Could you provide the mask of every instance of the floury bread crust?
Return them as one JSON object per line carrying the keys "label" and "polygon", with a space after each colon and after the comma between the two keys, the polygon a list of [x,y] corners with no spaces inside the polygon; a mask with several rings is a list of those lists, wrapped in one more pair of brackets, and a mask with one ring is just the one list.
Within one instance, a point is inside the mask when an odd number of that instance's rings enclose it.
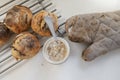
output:
{"label": "floury bread crust", "polygon": [[5,25],[3,24],[5,23],[0,22],[0,46],[4,45],[9,39],[12,34],[9,29],[7,29]]}
{"label": "floury bread crust", "polygon": [[86,14],[73,16],[66,21],[66,30],[68,34],[69,39],[72,41],[77,42],[81,42],[90,43],[91,45],[86,49],[84,51],[82,55],[82,58],[86,61],[90,61],[103,54],[107,53],[107,52],[112,50],[115,49],[120,48],[120,11],[118,11],[114,12],[102,13]]}
{"label": "floury bread crust", "polygon": [[32,20],[32,24],[31,24],[33,31],[37,33],[42,36],[51,36],[51,33],[48,26],[44,20],[44,17],[48,15],[53,19],[53,25],[56,32],[58,28],[58,23],[57,16],[55,14],[47,12],[48,11],[46,11],[43,10],[39,12],[33,16]]}
{"label": "floury bread crust", "polygon": [[40,48],[40,43],[38,39],[36,38],[37,37],[27,32],[22,32],[24,33],[19,34],[15,39],[12,45],[12,53],[13,57],[17,58],[15,59],[21,59],[19,60],[23,59],[27,59],[30,58],[34,56],[39,52]]}
{"label": "floury bread crust", "polygon": [[7,28],[9,29],[15,33],[17,33],[17,34],[22,32],[26,30],[31,26],[32,14],[32,13],[29,8],[28,8],[24,6],[18,5],[15,6],[9,10],[8,11],[4,20],[4,22]]}

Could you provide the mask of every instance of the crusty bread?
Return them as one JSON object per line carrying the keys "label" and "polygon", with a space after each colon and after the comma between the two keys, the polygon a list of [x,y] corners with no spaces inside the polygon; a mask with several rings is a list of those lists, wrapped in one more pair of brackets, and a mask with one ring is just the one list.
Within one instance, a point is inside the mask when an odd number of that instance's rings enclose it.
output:
{"label": "crusty bread", "polygon": [[16,37],[12,45],[12,55],[17,59],[27,59],[32,57],[36,55],[40,49],[40,45],[39,40],[36,38],[37,37],[27,32],[24,32],[22,33],[17,36]]}
{"label": "crusty bread", "polygon": [[0,22],[0,46],[1,46],[6,43],[9,39],[11,35],[11,33],[9,29],[7,29],[5,25],[3,24],[5,23]]}
{"label": "crusty bread", "polygon": [[17,5],[15,6],[9,10],[8,11],[4,20],[4,22],[7,27],[8,28],[15,33],[17,33],[17,34],[26,30],[31,26],[32,13],[29,8],[28,8],[24,6]]}
{"label": "crusty bread", "polygon": [[31,25],[34,32],[35,32],[42,36],[50,36],[51,34],[50,30],[49,29],[47,24],[45,23],[44,18],[47,14],[48,15],[52,17],[53,19],[53,23],[55,31],[58,29],[58,25],[57,16],[56,15],[52,13],[47,13],[49,12],[43,10],[39,12],[33,16]]}

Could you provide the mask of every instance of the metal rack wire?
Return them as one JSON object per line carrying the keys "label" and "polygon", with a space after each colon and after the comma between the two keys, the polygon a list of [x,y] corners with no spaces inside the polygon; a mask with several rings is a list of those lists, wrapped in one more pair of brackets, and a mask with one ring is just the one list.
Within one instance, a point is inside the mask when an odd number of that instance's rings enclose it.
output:
{"label": "metal rack wire", "polygon": [[[0,21],[2,21],[4,19],[5,15],[9,9],[15,5],[23,5],[29,7],[33,13],[34,14],[42,10],[46,10],[53,13],[56,13],[58,17],[59,27],[58,31],[56,32],[60,35],[58,36],[64,36],[62,35],[66,32],[65,31],[64,27],[61,26],[64,26],[64,17],[63,19],[59,12],[55,7],[53,3],[49,0],[9,0],[9,1],[0,6]],[[9,42],[5,47],[0,49],[0,75],[1,75],[9,70],[18,64],[22,62],[24,61],[22,60],[16,61],[8,51],[10,51],[11,47],[10,49],[10,46],[12,42]],[[10,61],[13,60],[15,61]],[[11,63],[12,62],[14,63]]]}

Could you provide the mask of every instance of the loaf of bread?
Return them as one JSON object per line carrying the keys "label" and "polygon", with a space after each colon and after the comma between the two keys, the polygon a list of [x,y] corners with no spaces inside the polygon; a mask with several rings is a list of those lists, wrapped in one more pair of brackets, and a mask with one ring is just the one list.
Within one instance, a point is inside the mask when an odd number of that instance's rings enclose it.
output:
{"label": "loaf of bread", "polygon": [[78,42],[83,42],[88,43],[91,45],[86,49],[85,49],[82,55],[82,58],[86,61],[90,61],[103,54],[107,53],[107,52],[115,49],[120,48],[120,11],[116,11],[114,12],[98,13],[88,14],[78,15],[70,17],[66,22],[66,30],[68,34],[68,36],[71,41]]}
{"label": "loaf of bread", "polygon": [[19,33],[21,34],[17,35],[12,45],[12,53],[13,57],[17,58],[15,59],[21,59],[19,60],[23,59],[27,59],[30,58],[34,56],[39,52],[40,48],[40,43],[36,36],[35,36],[28,32],[22,32],[24,33]]}
{"label": "loaf of bread", "polygon": [[15,33],[17,33],[17,34],[22,32],[26,30],[31,26],[32,14],[32,13],[29,8],[28,8],[24,6],[18,5],[15,6],[9,10],[8,11],[4,20],[4,22],[7,28],[9,29]]}
{"label": "loaf of bread", "polygon": [[51,36],[51,33],[48,26],[44,20],[44,17],[48,15],[53,19],[53,25],[56,32],[58,28],[58,24],[57,17],[55,14],[47,12],[48,11],[46,11],[43,10],[39,12],[33,16],[31,25],[34,32],[35,32],[42,36]]}

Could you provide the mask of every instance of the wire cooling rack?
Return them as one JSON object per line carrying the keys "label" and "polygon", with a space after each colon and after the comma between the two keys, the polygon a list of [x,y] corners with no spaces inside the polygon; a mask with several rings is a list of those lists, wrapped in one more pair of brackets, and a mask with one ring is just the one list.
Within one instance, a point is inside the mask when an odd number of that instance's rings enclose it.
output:
{"label": "wire cooling rack", "polygon": [[[59,36],[63,36],[65,32],[64,25],[64,20],[65,22],[64,18],[60,15],[60,13],[56,8],[54,4],[51,0],[9,0],[9,1],[0,6],[0,21],[4,21],[2,20],[4,19],[7,12],[7,11],[15,5],[22,5],[26,6],[30,8],[33,14],[34,14],[42,10],[48,10],[46,11],[51,12],[57,14],[58,18],[59,27],[57,33]],[[11,68],[15,68],[15,66],[25,61],[22,60],[16,61],[9,52],[11,50],[10,46],[12,42],[12,40],[10,41],[4,46],[0,48],[0,75],[2,75],[4,73],[8,72],[8,71],[13,69]],[[42,37],[38,38],[41,39],[41,38]]]}

